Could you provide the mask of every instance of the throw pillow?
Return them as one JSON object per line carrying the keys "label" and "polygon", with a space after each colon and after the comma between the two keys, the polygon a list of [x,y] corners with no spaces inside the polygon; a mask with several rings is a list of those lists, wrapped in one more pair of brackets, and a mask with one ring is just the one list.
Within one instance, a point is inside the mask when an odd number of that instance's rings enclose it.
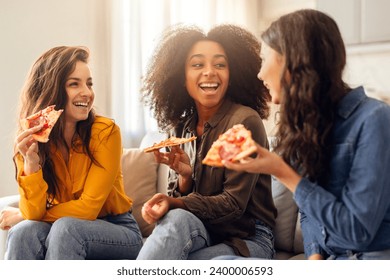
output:
{"label": "throw pillow", "polygon": [[158,165],[155,160],[153,153],[144,153],[141,149],[135,148],[128,148],[123,150],[122,163],[122,167],[125,192],[133,201],[133,215],[139,226],[143,237],[146,237],[150,235],[154,228],[153,224],[151,225],[145,222],[141,214],[141,210],[144,203],[148,200],[156,193],[157,177],[157,171]]}

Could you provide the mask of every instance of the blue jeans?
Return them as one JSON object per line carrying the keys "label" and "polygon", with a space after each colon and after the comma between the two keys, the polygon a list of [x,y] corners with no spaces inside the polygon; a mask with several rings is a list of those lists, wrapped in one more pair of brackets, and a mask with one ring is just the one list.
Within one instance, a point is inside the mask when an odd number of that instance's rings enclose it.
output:
{"label": "blue jeans", "polygon": [[[148,259],[162,260],[175,259],[179,260],[188,259],[211,259],[218,256],[225,255],[234,255],[233,249],[229,246],[223,243],[216,244],[212,244],[210,236],[200,219],[188,211],[181,209],[173,209],[168,212],[157,224],[152,234],[148,237],[141,250],[137,258],[141,260]],[[273,240],[273,232],[266,226],[257,223],[256,228],[256,235],[251,238],[245,240],[251,256],[252,257],[271,259],[274,253]]]}
{"label": "blue jeans", "polygon": [[142,245],[142,237],[138,225],[130,212],[123,214],[114,216],[110,216],[92,221],[67,217],[61,218],[53,223],[29,220],[25,220],[12,227],[9,232],[7,242],[7,251],[5,257],[11,260],[15,259],[38,260],[46,259],[53,260],[71,260],[94,259],[135,259]]}

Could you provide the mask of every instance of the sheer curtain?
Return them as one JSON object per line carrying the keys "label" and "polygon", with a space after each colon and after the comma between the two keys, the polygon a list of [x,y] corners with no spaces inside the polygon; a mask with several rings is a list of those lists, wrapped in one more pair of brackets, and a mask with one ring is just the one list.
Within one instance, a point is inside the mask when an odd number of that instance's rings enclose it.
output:
{"label": "sheer curtain", "polygon": [[259,7],[258,0],[123,0],[112,1],[112,78],[111,109],[112,115],[116,122],[121,128],[124,147],[136,147],[146,132],[159,130],[151,112],[140,101],[140,95],[141,79],[154,48],[157,40],[164,29],[173,24],[181,23],[190,24],[195,24],[207,31],[212,26],[222,23],[232,23],[244,27],[258,35],[258,23]]}

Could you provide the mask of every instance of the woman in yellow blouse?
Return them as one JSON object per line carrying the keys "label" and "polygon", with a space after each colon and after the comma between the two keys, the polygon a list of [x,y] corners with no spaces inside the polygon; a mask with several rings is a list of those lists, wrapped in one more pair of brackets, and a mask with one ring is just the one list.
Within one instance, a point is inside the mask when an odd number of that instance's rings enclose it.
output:
{"label": "woman in yellow blouse", "polygon": [[23,131],[20,127],[15,146],[15,157],[16,175],[19,186],[20,200],[19,208],[9,208],[2,213],[1,228],[10,228],[8,237],[6,258],[11,259],[135,259],[142,245],[142,237],[138,226],[131,213],[132,201],[124,192],[123,181],[120,163],[122,150],[120,128],[110,119],[95,115],[93,108],[94,96],[91,73],[88,66],[89,50],[81,47],[56,47],[46,52],[34,63],[22,93],[20,119],[24,118],[50,105],[56,105],[55,109],[65,109],[51,131],[49,143],[38,143],[32,138],[32,134],[40,130],[40,126]]}

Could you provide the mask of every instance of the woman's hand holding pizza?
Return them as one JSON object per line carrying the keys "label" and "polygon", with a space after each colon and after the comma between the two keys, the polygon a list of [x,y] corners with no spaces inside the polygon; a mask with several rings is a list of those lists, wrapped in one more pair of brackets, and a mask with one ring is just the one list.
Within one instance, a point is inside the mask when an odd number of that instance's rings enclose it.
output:
{"label": "woman's hand holding pizza", "polygon": [[192,172],[190,162],[190,160],[187,154],[178,146],[172,146],[169,152],[165,152],[155,151],[154,152],[155,157],[158,163],[162,163],[167,165],[176,172],[180,175],[184,176],[185,177],[191,177]]}
{"label": "woman's hand holding pizza", "polygon": [[251,173],[256,173],[269,174],[274,176],[286,186],[290,191],[294,192],[298,184],[302,177],[294,171],[291,166],[286,163],[281,157],[274,153],[262,147],[256,143],[257,151],[256,150],[257,155],[255,158],[247,157],[238,162],[222,161],[226,168],[238,171],[245,171]]}
{"label": "woman's hand holding pizza", "polygon": [[256,143],[256,151],[257,155],[255,158],[249,157],[249,156],[239,161],[234,162],[226,160],[222,161],[226,168],[232,169],[238,171],[245,171],[249,173],[255,173],[272,174],[279,167],[275,163],[279,157],[275,154],[270,152]]}
{"label": "woman's hand holding pizza", "polygon": [[189,193],[192,185],[192,169],[190,164],[190,160],[187,154],[178,146],[172,146],[169,152],[163,153],[157,150],[154,153],[157,162],[162,163],[167,165],[177,173],[179,174],[179,186],[178,190],[181,194],[185,194]]}
{"label": "woman's hand holding pizza", "polygon": [[23,131],[22,133],[17,136],[16,141],[16,148],[19,153],[23,156],[24,160],[24,174],[29,175],[37,172],[40,168],[40,159],[38,153],[38,142],[34,139],[32,135],[42,129],[42,124]]}

